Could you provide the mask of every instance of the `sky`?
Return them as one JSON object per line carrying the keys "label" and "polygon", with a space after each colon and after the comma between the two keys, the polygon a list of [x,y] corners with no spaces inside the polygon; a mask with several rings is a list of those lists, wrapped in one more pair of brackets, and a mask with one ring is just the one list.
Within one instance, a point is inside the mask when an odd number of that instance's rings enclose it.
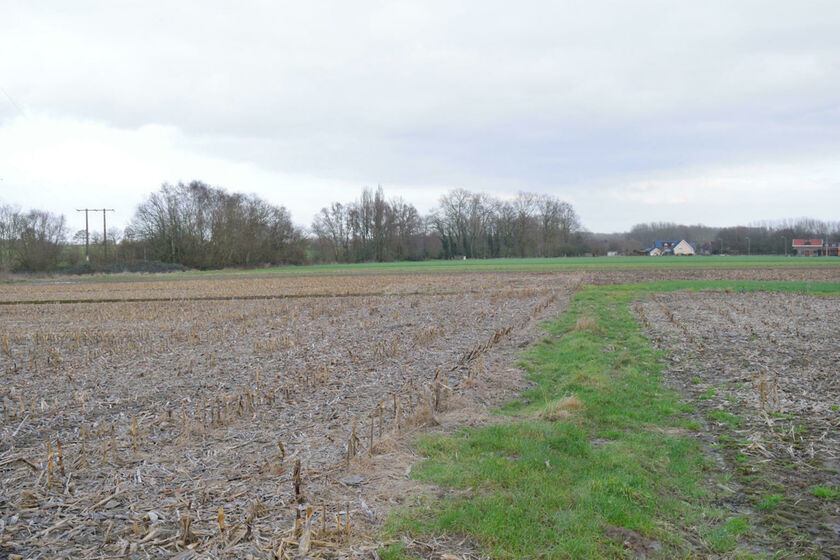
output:
{"label": "sky", "polygon": [[139,204],[163,183],[196,180],[237,192],[251,193],[289,209],[295,222],[306,227],[321,206],[357,199],[363,187],[382,185],[387,197],[402,197],[426,214],[449,189],[461,188],[505,198],[523,191],[551,194],[572,203],[588,231],[625,231],[637,223],[662,221],[723,226],[799,217],[836,220],[840,211],[840,2],[800,0],[468,1],[269,1],[87,2],[0,0],[0,203],[66,214],[71,231],[85,227],[79,208],[114,208],[110,223],[125,227]]}

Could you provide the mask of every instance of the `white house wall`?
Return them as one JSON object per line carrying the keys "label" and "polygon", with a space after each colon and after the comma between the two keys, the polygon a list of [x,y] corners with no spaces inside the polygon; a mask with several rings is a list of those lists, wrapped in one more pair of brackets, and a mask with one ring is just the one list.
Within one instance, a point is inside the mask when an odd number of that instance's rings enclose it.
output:
{"label": "white house wall", "polygon": [[687,241],[682,240],[674,247],[673,251],[675,255],[694,255],[695,251]]}

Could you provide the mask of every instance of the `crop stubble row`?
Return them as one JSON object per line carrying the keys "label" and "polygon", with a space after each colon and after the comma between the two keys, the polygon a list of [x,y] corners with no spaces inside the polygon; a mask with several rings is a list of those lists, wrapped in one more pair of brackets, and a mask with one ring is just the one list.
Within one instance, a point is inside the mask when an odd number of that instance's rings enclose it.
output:
{"label": "crop stubble row", "polygon": [[[203,551],[217,557],[251,554],[262,556],[304,536],[289,531],[300,504],[315,506],[309,521],[329,534],[308,533],[326,541],[348,533],[347,512],[354,511],[357,528],[374,522],[373,501],[349,503],[341,475],[355,454],[369,454],[379,441],[420,424],[454,392],[468,391],[482,373],[483,356],[510,335],[556,305],[576,278],[570,275],[505,277],[488,275],[460,277],[458,284],[435,276],[308,279],[308,287],[292,279],[288,287],[256,279],[250,294],[246,280],[205,282],[192,286],[189,297],[228,293],[245,299],[6,305],[0,341],[0,367],[3,372],[0,471],[3,493],[0,503],[0,551],[10,554],[85,557],[103,553],[137,556]],[[89,299],[91,285],[82,283],[76,295],[68,285],[60,286],[69,299]],[[137,293],[120,284],[115,291],[129,299],[146,294],[145,284],[136,284]],[[298,295],[303,289],[318,297],[247,299],[247,295]],[[107,296],[114,285],[102,285],[96,295]],[[376,289],[385,295],[351,295]]]}
{"label": "crop stubble row", "polygon": [[[652,340],[671,355],[665,379],[691,401],[704,427],[697,435],[712,447],[724,450],[728,472],[743,472],[745,483],[740,488],[738,477],[727,483],[734,488],[724,499],[724,505],[734,511],[748,511],[755,522],[775,527],[773,531],[793,530],[787,544],[794,554],[818,558],[840,555],[840,504],[816,498],[809,489],[817,486],[840,487],[840,370],[840,340],[837,336],[840,301],[836,298],[780,293],[684,292],[658,295],[634,308]],[[778,511],[763,511],[755,505],[765,495],[784,496]],[[760,542],[760,530],[752,537]]]}

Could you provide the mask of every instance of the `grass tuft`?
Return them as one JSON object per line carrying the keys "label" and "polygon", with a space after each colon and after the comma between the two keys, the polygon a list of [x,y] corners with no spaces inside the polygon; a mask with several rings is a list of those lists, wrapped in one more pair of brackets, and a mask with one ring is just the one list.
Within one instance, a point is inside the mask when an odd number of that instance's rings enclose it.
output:
{"label": "grass tuft", "polygon": [[757,509],[765,511],[772,511],[778,508],[785,498],[780,494],[771,494],[765,496],[760,499],[756,505]]}
{"label": "grass tuft", "polygon": [[828,500],[837,500],[840,496],[840,487],[828,486],[816,486],[811,489],[813,495],[820,498]]}
{"label": "grass tuft", "polygon": [[574,326],[574,330],[584,332],[595,333],[599,332],[598,324],[594,318],[589,316],[582,316],[577,319]]}
{"label": "grass tuft", "polygon": [[542,419],[553,422],[567,420],[575,413],[584,409],[585,407],[582,401],[576,395],[571,395],[550,402],[545,406],[540,415]]}

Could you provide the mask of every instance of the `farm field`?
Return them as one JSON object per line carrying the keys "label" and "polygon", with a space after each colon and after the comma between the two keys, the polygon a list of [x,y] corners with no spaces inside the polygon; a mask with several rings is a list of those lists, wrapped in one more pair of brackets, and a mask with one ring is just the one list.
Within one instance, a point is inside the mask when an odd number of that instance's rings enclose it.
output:
{"label": "farm field", "polygon": [[281,267],[243,271],[220,271],[188,272],[189,275],[204,275],[233,274],[239,276],[255,276],[276,275],[289,276],[339,274],[391,274],[465,272],[530,272],[644,270],[679,270],[780,268],[788,269],[836,268],[840,265],[839,258],[804,258],[767,255],[763,256],[707,256],[685,257],[577,257],[480,259],[458,260],[435,260],[411,262],[339,264]]}
{"label": "farm field", "polygon": [[501,410],[508,422],[467,428],[458,433],[423,437],[416,446],[427,459],[412,472],[417,479],[446,489],[441,497],[431,498],[392,517],[387,533],[403,539],[385,551],[388,559],[435,558],[445,553],[464,558],[836,558],[840,512],[836,436],[840,419],[837,400],[837,283],[821,285],[818,295],[809,295],[809,284],[705,280],[584,287],[571,298],[566,313],[544,325],[545,333],[521,358],[532,385]]}
{"label": "farm field", "polygon": [[[0,293],[0,357],[2,417],[0,432],[0,554],[28,558],[288,558],[300,555],[370,557],[377,549],[378,530],[389,512],[431,491],[408,475],[416,458],[410,444],[421,433],[504,421],[488,412],[533,385],[515,365],[524,349],[545,335],[541,325],[562,315],[575,292],[593,285],[608,293],[630,283],[703,289],[790,286],[805,292],[837,291],[840,265],[814,265],[807,258],[802,266],[711,267],[694,270],[666,265],[656,269],[543,269],[528,263],[469,269],[342,267],[323,272],[253,271],[51,280],[4,284]],[[724,383],[708,372],[741,366],[745,357],[718,348],[749,333],[744,347],[757,365],[795,368],[814,336],[822,340],[837,329],[835,300],[800,294],[755,294],[755,301],[698,292],[687,308],[668,293],[637,305],[639,321],[657,345],[704,371],[682,375],[701,382],[667,380],[688,396]],[[793,464],[805,464],[809,453],[831,462],[832,439],[817,432],[832,421],[830,366],[799,371],[792,385],[752,370],[740,387],[726,387],[733,401],[716,402],[727,415],[736,402],[746,406],[736,443],[759,433],[742,452],[760,466],[762,449],[779,457],[793,443]],[[672,348],[687,329],[693,338],[685,351],[721,360],[705,364]],[[711,434],[730,417],[706,409],[703,431]],[[797,432],[797,419],[816,408],[821,412]],[[797,312],[797,321],[776,336],[770,331]],[[794,438],[783,446],[774,435],[793,426]],[[772,335],[784,349],[781,354],[766,353]],[[814,333],[809,325],[824,312],[829,319]],[[771,313],[776,296],[784,302],[783,315]],[[778,429],[762,430],[765,412]],[[818,528],[818,538],[828,538],[829,521]],[[837,483],[828,477],[823,484],[829,494]],[[795,398],[801,387],[808,389],[808,399]],[[762,378],[764,394],[754,389]]]}
{"label": "farm field", "polygon": [[[490,274],[448,282],[438,277],[338,278],[292,283],[279,295],[306,293],[309,298],[269,297],[277,287],[258,280],[39,285],[15,284],[3,298],[40,297],[41,287],[61,289],[61,298],[104,301],[37,305],[22,303],[3,305],[0,345],[0,368],[3,372],[0,476],[2,481],[0,551],[28,558],[164,557],[199,553],[230,558],[297,555],[299,544],[290,532],[298,515],[311,530],[312,549],[337,547],[377,526],[394,495],[369,491],[368,464],[400,437],[420,428],[445,409],[498,401],[522,381],[503,368],[537,323],[560,312],[577,277],[520,276],[513,280]],[[150,294],[172,298],[167,301],[130,301]]]}
{"label": "farm field", "polygon": [[838,258],[806,258],[765,255],[761,256],[705,256],[683,257],[583,257],[523,258],[452,260],[441,260],[413,262],[377,263],[342,265],[316,265],[305,267],[284,267],[267,269],[263,271],[249,271],[244,274],[272,274],[295,275],[312,273],[319,274],[355,274],[440,272],[496,272],[505,271],[528,272],[641,270],[647,271],[658,270],[752,269],[794,269],[837,268],[840,264]]}
{"label": "farm field", "polygon": [[744,257],[642,258],[610,258],[503,259],[458,261],[430,261],[411,263],[381,263],[342,265],[322,265],[245,270],[197,271],[163,274],[123,274],[100,276],[68,276],[5,284],[0,292],[0,304],[22,301],[54,302],[100,300],[111,301],[138,300],[148,301],[186,299],[217,300],[235,298],[277,298],[336,295],[439,293],[468,290],[481,290],[489,279],[514,287],[525,279],[538,276],[548,282],[558,279],[578,278],[580,283],[601,285],[678,280],[720,280],[806,282],[840,282],[840,258]]}
{"label": "farm field", "polygon": [[[749,518],[755,528],[749,539],[758,547],[775,548],[781,541],[789,553],[812,557],[840,557],[840,505],[835,497],[840,490],[840,338],[840,299],[766,292],[736,293],[722,291],[698,294],[672,293],[655,295],[634,308],[653,343],[669,353],[670,361],[664,375],[666,385],[673,387],[694,407],[700,433],[724,472],[731,474],[719,499],[722,508]],[[834,493],[835,500],[825,499]]]}

